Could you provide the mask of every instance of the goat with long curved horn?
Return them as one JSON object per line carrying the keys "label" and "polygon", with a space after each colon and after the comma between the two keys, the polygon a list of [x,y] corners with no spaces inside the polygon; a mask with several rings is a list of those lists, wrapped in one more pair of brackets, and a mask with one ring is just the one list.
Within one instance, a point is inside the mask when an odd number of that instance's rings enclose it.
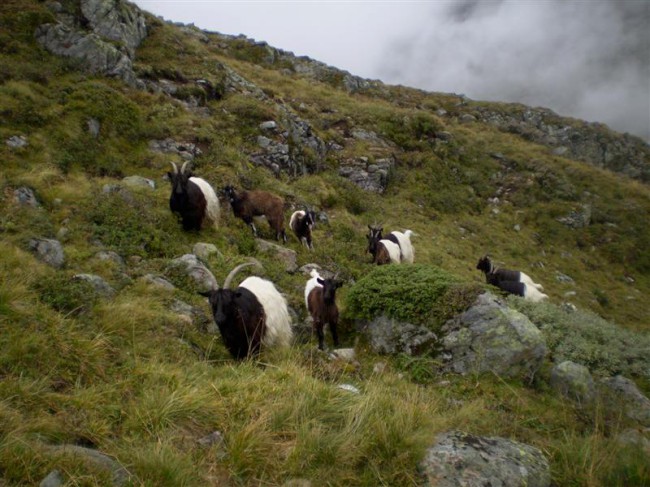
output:
{"label": "goat with long curved horn", "polygon": [[178,167],[174,162],[170,162],[173,170],[167,173],[172,186],[172,192],[169,202],[171,211],[180,217],[184,230],[200,230],[205,222],[209,222],[216,228],[218,224],[220,209],[219,201],[213,188],[207,181],[193,176],[189,167],[190,161],[185,161],[179,171]]}
{"label": "goat with long curved horn", "polygon": [[261,347],[285,347],[290,345],[292,338],[291,322],[286,301],[270,281],[254,276],[248,277],[235,289],[231,290],[230,285],[236,274],[244,267],[261,264],[255,262],[247,262],[237,266],[228,274],[221,289],[200,293],[208,298],[215,322],[219,328],[225,345],[234,358],[241,359],[259,354]]}

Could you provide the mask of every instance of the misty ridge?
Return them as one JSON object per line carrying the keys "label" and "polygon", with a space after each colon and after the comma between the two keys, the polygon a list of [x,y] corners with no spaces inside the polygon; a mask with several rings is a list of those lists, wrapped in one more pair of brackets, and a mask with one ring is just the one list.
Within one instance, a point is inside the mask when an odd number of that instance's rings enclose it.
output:
{"label": "misty ridge", "polygon": [[528,105],[548,107],[560,114],[607,124],[615,130],[632,133],[650,141],[650,2],[634,1],[563,2],[559,1],[521,2],[507,0],[490,2],[468,1],[458,3],[429,5],[429,13],[419,21],[425,25],[415,26],[407,34],[402,30],[387,42],[383,54],[377,61],[379,77],[387,82],[416,86],[429,90],[462,93],[476,100],[518,102]]}

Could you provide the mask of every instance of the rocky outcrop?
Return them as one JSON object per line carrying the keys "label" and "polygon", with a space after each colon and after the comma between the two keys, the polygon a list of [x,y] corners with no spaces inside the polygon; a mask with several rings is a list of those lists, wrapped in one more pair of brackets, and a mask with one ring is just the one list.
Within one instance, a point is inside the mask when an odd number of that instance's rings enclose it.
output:
{"label": "rocky outcrop", "polygon": [[134,56],[135,50],[146,37],[147,33],[145,18],[141,11],[136,7],[128,2],[120,0],[81,0],[81,11],[93,32],[104,38],[121,43],[125,46],[131,58]]}
{"label": "rocky outcrop", "polygon": [[548,461],[539,449],[522,443],[499,437],[482,437],[454,431],[439,435],[434,445],[426,451],[426,456],[419,466],[426,480],[426,485],[433,487],[482,486],[510,486],[549,487],[551,480],[550,468]]}
{"label": "rocky outcrop", "polygon": [[191,161],[202,154],[201,149],[193,143],[185,141],[176,141],[171,138],[160,140],[151,140],[148,144],[150,150],[154,152],[165,154],[173,154],[178,156],[185,161]]}
{"label": "rocky outcrop", "polygon": [[372,162],[366,157],[359,157],[359,158],[342,162],[339,168],[339,175],[349,180],[362,189],[366,191],[375,192],[380,194],[384,192],[388,184],[390,174],[395,164],[394,158],[383,158]]}
{"label": "rocky outcrop", "polygon": [[620,173],[650,184],[650,145],[638,137],[627,134],[619,134],[598,123],[590,123],[561,117],[548,109],[526,107],[522,105],[505,105],[501,108],[495,105],[487,106],[472,106],[472,112],[479,120],[495,126],[501,130],[519,135],[526,139],[552,148],[554,154],[560,156],[584,162]]}
{"label": "rocky outcrop", "polygon": [[[120,0],[81,0],[81,17],[77,17],[74,12],[63,9],[57,12],[57,24],[45,24],[38,27],[35,33],[36,39],[50,52],[57,55],[75,58],[81,62],[85,70],[91,73],[120,78],[131,86],[138,86],[137,80],[132,68],[132,59],[136,48],[146,36],[146,28],[144,14],[131,3]],[[114,45],[119,42],[122,47]]]}
{"label": "rocky outcrop", "polygon": [[445,369],[461,374],[491,372],[506,377],[517,377],[524,378],[532,376],[540,367],[547,350],[545,341],[539,329],[523,314],[506,306],[500,299],[489,293],[482,293],[476,300],[472,306],[463,313],[447,322],[442,328],[442,356]]}

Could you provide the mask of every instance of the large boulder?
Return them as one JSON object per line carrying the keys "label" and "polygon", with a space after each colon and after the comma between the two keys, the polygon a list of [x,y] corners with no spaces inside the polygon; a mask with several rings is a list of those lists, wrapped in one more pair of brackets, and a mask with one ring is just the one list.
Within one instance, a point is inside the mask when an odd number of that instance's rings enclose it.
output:
{"label": "large boulder", "polygon": [[598,384],[598,390],[606,410],[612,411],[616,413],[621,412],[629,419],[642,426],[650,427],[650,400],[638,388],[634,382],[620,375],[613,377],[607,377],[600,380]]}
{"label": "large boulder", "polygon": [[427,328],[409,323],[402,322],[383,316],[381,316],[364,325],[363,329],[368,337],[372,349],[377,353],[394,355],[403,353],[409,355],[419,355],[432,351],[438,340],[437,336]]}
{"label": "large boulder", "polygon": [[558,392],[563,396],[577,403],[578,405],[586,407],[592,405],[596,395],[596,390],[594,381],[587,367],[570,361],[565,361],[554,366],[551,372],[550,384],[552,388]]}
{"label": "large boulder", "polygon": [[484,486],[503,487],[512,486],[549,487],[551,479],[549,463],[543,454],[539,449],[519,442],[497,437],[480,437],[455,431],[439,434],[434,445],[426,451],[426,455],[419,467],[427,481],[426,485],[433,487]]}
{"label": "large boulder", "polygon": [[462,374],[472,373],[493,372],[501,376],[526,378],[532,376],[540,367],[547,350],[544,338],[539,329],[523,314],[506,306],[500,299],[487,292],[478,296],[473,305],[463,313],[445,323],[442,328],[442,357],[448,370]]}
{"label": "large boulder", "polygon": [[94,32],[104,38],[123,43],[129,53],[130,57],[133,57],[135,50],[146,36],[147,32],[144,14],[133,4],[119,0],[81,0],[81,12]]}

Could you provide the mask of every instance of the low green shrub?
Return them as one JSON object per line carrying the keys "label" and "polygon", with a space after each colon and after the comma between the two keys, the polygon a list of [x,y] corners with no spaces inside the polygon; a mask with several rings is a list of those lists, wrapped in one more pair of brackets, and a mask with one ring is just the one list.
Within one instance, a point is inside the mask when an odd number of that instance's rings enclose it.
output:
{"label": "low green shrub", "polygon": [[371,320],[381,315],[385,315],[392,318],[426,326],[435,331],[448,319],[469,307],[481,290],[479,285],[461,283],[457,278],[437,267],[426,265],[387,265],[376,267],[352,287],[348,295],[346,313],[349,318]]}
{"label": "low green shrub", "polygon": [[73,279],[71,275],[58,272],[50,276],[45,277],[36,282],[34,286],[35,290],[39,293],[40,300],[50,306],[57,311],[67,315],[79,315],[88,312],[96,302],[98,297],[91,283],[83,280]]}
{"label": "low green shrub", "polygon": [[650,335],[624,329],[590,312],[580,310],[574,311],[567,311],[551,303],[534,303],[513,297],[509,299],[510,305],[527,316],[543,333],[556,362],[570,360],[588,367],[593,372],[600,375],[613,375],[620,374],[650,379]]}

